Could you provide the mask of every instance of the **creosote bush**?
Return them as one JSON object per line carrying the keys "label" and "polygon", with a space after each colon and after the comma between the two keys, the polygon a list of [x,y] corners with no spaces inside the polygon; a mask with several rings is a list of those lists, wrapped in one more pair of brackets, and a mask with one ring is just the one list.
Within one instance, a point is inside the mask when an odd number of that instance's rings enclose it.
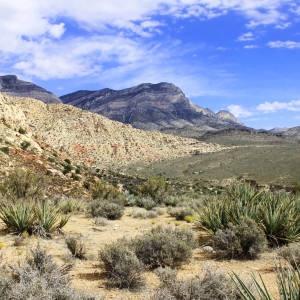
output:
{"label": "creosote bush", "polygon": [[0,298],[7,300],[15,300],[32,299],[39,300],[52,299],[57,300],[61,299],[68,300],[96,300],[94,296],[77,292],[72,288],[70,280],[66,273],[70,270],[70,266],[60,266],[53,262],[53,257],[48,254],[38,246],[36,249],[31,250],[31,254],[23,263],[18,266],[10,266],[10,274],[8,275],[2,271],[0,274]]}
{"label": "creosote bush", "polygon": [[186,216],[190,216],[194,214],[195,211],[191,208],[187,206],[185,207],[175,207],[170,209],[169,214],[173,217],[177,219],[175,220],[184,220]]}
{"label": "creosote bush", "polygon": [[206,266],[203,277],[197,276],[193,276],[182,280],[177,279],[177,272],[169,267],[163,268],[161,267],[155,270],[155,274],[160,278],[160,286],[154,293],[151,298],[151,300],[211,300],[225,299],[236,300],[242,299],[238,289],[229,277],[225,276],[222,272],[213,270],[208,266]]}
{"label": "creosote bush", "polygon": [[249,219],[242,219],[238,225],[229,224],[227,229],[217,231],[212,240],[213,248],[217,251],[217,255],[222,258],[234,259],[253,259],[257,258],[260,253],[266,248],[266,239],[263,231],[256,223],[256,222],[248,218]]}
{"label": "creosote bush", "polygon": [[96,182],[95,185],[94,189],[92,191],[92,195],[94,199],[99,198],[107,199],[111,199],[116,197],[121,194],[119,188],[112,185],[111,185],[105,181],[99,181],[101,182]]}
{"label": "creosote bush", "polygon": [[85,259],[86,257],[86,248],[83,242],[80,238],[74,236],[70,236],[65,239],[65,242],[72,255],[76,258],[81,259]]}
{"label": "creosote bush", "polygon": [[162,204],[167,195],[169,190],[169,186],[167,182],[166,182],[164,178],[152,177],[148,179],[147,183],[143,184],[140,188],[140,194],[144,197],[150,197],[154,200],[156,204]]}
{"label": "creosote bush", "polygon": [[143,265],[137,257],[132,247],[131,242],[125,239],[120,239],[114,243],[107,245],[99,251],[99,259],[103,262],[104,266],[105,272],[108,278],[108,286],[113,287],[123,288],[127,288],[131,289],[141,287],[144,283],[144,279],[142,273],[144,269]]}
{"label": "creosote bush", "polygon": [[92,217],[102,217],[106,218],[110,220],[114,220],[119,219],[123,216],[124,212],[124,207],[121,205],[113,202],[109,200],[100,199],[96,199],[91,202],[88,209],[89,213]]}
{"label": "creosote bush", "polygon": [[171,266],[173,267],[178,266],[188,261],[192,255],[192,250],[196,247],[196,243],[193,232],[189,229],[181,227],[163,226],[157,226],[150,231],[136,237],[132,242],[137,256],[147,267],[152,268],[160,266]]}

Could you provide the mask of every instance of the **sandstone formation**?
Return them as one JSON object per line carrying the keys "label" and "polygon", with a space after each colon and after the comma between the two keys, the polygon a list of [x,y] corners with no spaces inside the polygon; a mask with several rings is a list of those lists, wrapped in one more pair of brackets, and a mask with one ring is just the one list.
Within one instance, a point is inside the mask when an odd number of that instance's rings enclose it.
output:
{"label": "sandstone formation", "polygon": [[219,145],[205,143],[192,139],[163,134],[158,132],[146,132],[132,127],[119,122],[113,121],[103,116],[80,109],[70,105],[58,104],[46,104],[40,101],[29,98],[18,98],[5,95],[0,95],[0,120],[17,131],[20,127],[25,128],[27,132],[39,137],[44,143],[69,154],[72,160],[83,162],[91,166],[100,167],[115,168],[138,162],[149,162],[170,159],[190,155],[197,153],[213,152],[223,150]]}
{"label": "sandstone formation", "polygon": [[64,104],[69,104],[93,112],[103,115],[111,119],[132,125],[133,127],[145,130],[167,132],[184,136],[201,136],[204,132],[228,128],[242,128],[244,124],[237,120],[233,115],[226,111],[222,111],[217,114],[208,109],[205,109],[193,103],[187,99],[181,90],[173,84],[167,83],[152,84],[149,83],[136,86],[131,88],[118,91],[107,89],[96,91],[80,91],[60,97]]}
{"label": "sandstone formation", "polygon": [[29,97],[40,100],[46,103],[61,103],[61,100],[57,96],[50,92],[49,92],[42,88],[32,83],[20,80],[14,75],[7,75],[5,76],[0,76],[0,93],[1,93],[17,97]]}

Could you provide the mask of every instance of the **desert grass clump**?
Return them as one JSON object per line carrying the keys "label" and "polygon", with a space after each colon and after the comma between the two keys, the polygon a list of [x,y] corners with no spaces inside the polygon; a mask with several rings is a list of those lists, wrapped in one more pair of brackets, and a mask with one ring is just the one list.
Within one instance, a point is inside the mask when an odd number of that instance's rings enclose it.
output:
{"label": "desert grass clump", "polygon": [[65,242],[67,246],[73,257],[80,259],[82,259],[81,260],[86,258],[86,248],[82,240],[81,239],[74,236],[70,236],[65,239]]}
{"label": "desert grass clump", "polygon": [[151,300],[164,300],[162,299],[171,300],[205,300],[218,299],[222,300],[224,299],[237,300],[242,299],[239,291],[230,278],[223,274],[222,272],[213,270],[208,266],[206,266],[203,277],[198,276],[194,276],[184,279],[178,279],[176,270],[174,270],[168,267],[164,268],[159,268],[155,270],[155,274],[160,278],[160,286],[154,293],[151,298]]}
{"label": "desert grass clump", "polygon": [[289,264],[295,268],[297,267],[300,268],[300,243],[293,243],[295,244],[290,244],[286,246],[281,247],[278,251],[279,256],[285,259]]}
{"label": "desert grass clump", "polygon": [[106,218],[110,220],[114,220],[119,219],[123,216],[124,212],[124,206],[121,205],[117,203],[115,203],[109,200],[101,199],[96,199],[91,202],[88,209],[89,213],[92,217],[102,217]]}
{"label": "desert grass clump", "polygon": [[132,218],[145,219],[149,219],[158,217],[158,214],[154,211],[153,210],[147,211],[147,210],[145,211],[141,209],[134,209],[130,215]]}
{"label": "desert grass clump", "polygon": [[214,249],[219,257],[223,258],[232,259],[254,259],[258,258],[259,254],[266,248],[266,240],[265,235],[262,229],[252,219],[247,218],[240,220],[240,224],[237,225],[229,224],[227,229],[217,231],[212,240],[212,244]]}
{"label": "desert grass clump", "polygon": [[134,250],[131,245],[131,242],[125,239],[120,239],[114,243],[107,245],[100,250],[99,255],[100,260],[103,262],[106,275],[107,275],[108,281],[107,285],[110,287],[125,288],[132,289],[141,287],[144,283],[144,279],[142,275],[144,268],[142,263],[135,254]]}
{"label": "desert grass clump", "polygon": [[175,207],[170,209],[169,214],[177,220],[184,220],[185,217],[193,215],[195,211],[191,208],[187,206]]}
{"label": "desert grass clump", "polygon": [[85,204],[83,200],[81,199],[72,198],[68,198],[63,200],[59,203],[59,209],[62,213],[67,214],[80,212],[84,212],[85,208]]}
{"label": "desert grass clump", "polygon": [[138,236],[132,241],[137,257],[149,268],[154,268],[160,266],[167,266],[176,267],[188,261],[192,255],[192,250],[196,247],[196,243],[193,232],[189,229],[181,227],[165,226],[157,226],[150,231]]}
{"label": "desert grass clump", "polygon": [[53,262],[53,257],[48,254],[38,246],[37,248],[33,249],[25,261],[17,266],[10,266],[10,270],[9,275],[1,273],[0,278],[0,298],[7,300],[18,300],[29,299],[42,300],[47,299],[84,300],[96,300],[94,296],[77,292],[72,288],[70,280],[67,274],[71,266],[60,266]]}

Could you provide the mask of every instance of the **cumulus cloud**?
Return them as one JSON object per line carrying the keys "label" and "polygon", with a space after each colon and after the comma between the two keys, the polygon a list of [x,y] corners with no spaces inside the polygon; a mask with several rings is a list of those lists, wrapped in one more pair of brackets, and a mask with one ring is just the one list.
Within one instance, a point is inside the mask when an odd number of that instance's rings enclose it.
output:
{"label": "cumulus cloud", "polygon": [[246,49],[254,49],[259,47],[256,45],[247,45],[243,47]]}
{"label": "cumulus cloud", "polygon": [[254,36],[252,32],[249,32],[245,33],[238,37],[238,41],[250,41],[254,40]]}
{"label": "cumulus cloud", "polygon": [[273,42],[269,42],[267,45],[272,48],[284,48],[291,49],[300,48],[300,42],[290,41],[271,41]]}
{"label": "cumulus cloud", "polygon": [[246,109],[239,105],[231,105],[226,108],[230,111],[228,112],[232,113],[235,117],[239,118],[240,117],[248,117],[253,115],[253,112],[250,111]]}
{"label": "cumulus cloud", "polygon": [[265,102],[257,106],[256,108],[258,111],[262,111],[265,113],[276,112],[280,110],[296,111],[300,111],[300,100],[291,100],[293,101],[285,102],[277,102],[279,101],[271,102]]}

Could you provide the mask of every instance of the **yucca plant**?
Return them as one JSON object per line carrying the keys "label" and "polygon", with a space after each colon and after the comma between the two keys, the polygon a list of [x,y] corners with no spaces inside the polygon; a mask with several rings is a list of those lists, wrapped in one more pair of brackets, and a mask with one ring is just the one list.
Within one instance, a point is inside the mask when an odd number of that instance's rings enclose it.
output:
{"label": "yucca plant", "polygon": [[16,233],[31,232],[35,223],[35,219],[33,207],[30,202],[15,202],[17,203],[2,204],[0,207],[0,218],[4,223],[8,229]]}
{"label": "yucca plant", "polygon": [[[277,266],[276,273],[277,285],[280,297],[280,300],[300,300],[300,271],[298,267],[295,270],[292,266],[288,265],[285,267],[281,264]],[[252,276],[253,281],[254,285],[254,288],[259,297],[251,290],[249,289],[247,284],[235,273],[232,274],[232,279],[235,283],[240,291],[242,299],[247,300],[258,300],[256,299],[265,300],[271,300],[273,299],[264,281],[260,274],[260,282],[253,273]]]}

